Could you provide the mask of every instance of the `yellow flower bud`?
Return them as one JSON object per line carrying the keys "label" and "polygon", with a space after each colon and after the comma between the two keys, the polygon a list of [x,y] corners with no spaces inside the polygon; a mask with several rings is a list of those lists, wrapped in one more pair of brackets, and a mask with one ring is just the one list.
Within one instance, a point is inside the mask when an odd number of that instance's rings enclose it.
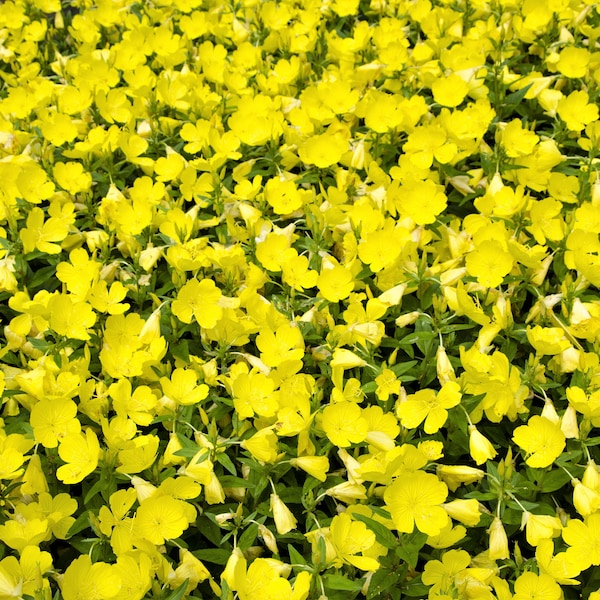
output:
{"label": "yellow flower bud", "polygon": [[473,527],[479,523],[481,515],[479,508],[479,502],[475,499],[457,499],[442,505],[451,518],[460,522],[469,527]]}
{"label": "yellow flower bud", "polygon": [[573,503],[578,513],[585,517],[596,511],[600,506],[600,494],[586,486],[579,479],[574,479],[572,483],[574,487],[573,498]]}
{"label": "yellow flower bud", "polygon": [[497,515],[493,520],[493,521],[488,531],[489,535],[489,556],[491,560],[496,560],[509,558],[509,553],[508,538],[501,520]]}
{"label": "yellow flower bud", "polygon": [[270,499],[270,504],[277,531],[279,534],[283,535],[296,528],[297,524],[297,520],[289,509],[281,499],[278,494],[272,492]]}
{"label": "yellow flower bud", "polygon": [[482,434],[477,430],[476,426],[472,425],[469,428],[469,449],[470,453],[477,465],[481,465],[495,457],[497,453],[490,441]]}
{"label": "yellow flower bud", "polygon": [[550,421],[555,424],[559,423],[560,418],[551,400],[547,399],[541,414],[541,416],[546,418]]}
{"label": "yellow flower bud", "polygon": [[265,544],[273,554],[279,554],[275,536],[266,526],[262,524],[258,524],[259,533],[263,540]]}
{"label": "yellow flower bud", "polygon": [[204,490],[205,494],[205,498],[208,504],[216,504],[223,503],[225,499],[225,494],[220,482],[214,471],[211,471],[209,477],[209,482],[205,486]]}
{"label": "yellow flower bud", "polygon": [[418,311],[413,311],[400,316],[396,319],[395,323],[397,327],[402,328],[406,327],[414,323],[420,317],[421,313]]}
{"label": "yellow flower bud", "polygon": [[439,345],[436,354],[436,366],[438,381],[443,385],[449,381],[453,381],[456,379],[454,370],[451,364],[443,345]]}
{"label": "yellow flower bud", "polygon": [[295,467],[300,468],[320,481],[325,481],[326,479],[329,468],[329,459],[325,456],[298,456],[300,457],[290,459],[290,464]]}
{"label": "yellow flower bud", "polygon": [[543,515],[536,515],[529,512],[525,511],[522,518],[521,529],[526,528],[526,538],[528,543],[533,546],[537,546],[542,539],[550,539],[559,536],[562,529],[562,525],[560,520],[557,516]]}
{"label": "yellow flower bud", "polygon": [[448,487],[451,491],[455,491],[461,484],[467,484],[476,482],[482,479],[485,474],[483,470],[463,465],[439,465],[437,468],[437,475]]}

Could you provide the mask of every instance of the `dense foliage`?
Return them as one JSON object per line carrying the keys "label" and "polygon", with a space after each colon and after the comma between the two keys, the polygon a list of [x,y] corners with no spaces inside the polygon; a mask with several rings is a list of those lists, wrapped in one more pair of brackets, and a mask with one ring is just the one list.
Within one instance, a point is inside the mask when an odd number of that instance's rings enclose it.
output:
{"label": "dense foliage", "polygon": [[70,0],[10,0],[0,4],[0,380],[3,391],[0,436],[0,599],[117,600],[204,598],[267,600],[415,598],[498,600],[600,599],[600,438],[600,234],[599,5],[592,0]]}

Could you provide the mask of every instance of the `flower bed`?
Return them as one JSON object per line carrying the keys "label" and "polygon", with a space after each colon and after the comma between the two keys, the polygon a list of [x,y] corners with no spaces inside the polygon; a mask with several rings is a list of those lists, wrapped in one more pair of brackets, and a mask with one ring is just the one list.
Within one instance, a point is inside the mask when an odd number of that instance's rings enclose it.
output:
{"label": "flower bed", "polygon": [[201,598],[262,600],[434,598],[520,600],[600,600],[600,457],[600,329],[599,12],[593,0],[302,0],[221,2],[216,0],[9,0],[0,5],[0,281],[2,422],[0,443],[0,599],[122,600]]}

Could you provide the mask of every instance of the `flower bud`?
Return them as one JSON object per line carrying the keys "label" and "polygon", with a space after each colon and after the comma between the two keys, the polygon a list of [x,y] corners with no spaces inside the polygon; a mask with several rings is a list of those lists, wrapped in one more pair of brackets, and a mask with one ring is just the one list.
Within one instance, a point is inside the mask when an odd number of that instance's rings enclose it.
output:
{"label": "flower bud", "polygon": [[293,514],[281,499],[278,494],[272,493],[270,497],[270,504],[277,531],[279,534],[283,535],[296,528],[297,524],[297,521]]}
{"label": "flower bud", "polygon": [[279,554],[275,536],[263,523],[258,525],[259,534],[263,540],[265,544],[273,554]]}
{"label": "flower bud", "polygon": [[558,414],[551,400],[547,399],[541,414],[541,416],[546,418],[554,424],[558,424],[560,419]]}
{"label": "flower bud", "polygon": [[402,315],[395,320],[396,327],[402,328],[406,327],[412,324],[417,321],[417,320],[422,314],[418,311],[413,311]]}
{"label": "flower bud", "polygon": [[496,560],[509,558],[509,553],[508,538],[501,520],[500,517],[496,516],[493,521],[488,531],[489,535],[489,556],[491,560]]}
{"label": "flower bud", "polygon": [[561,430],[567,439],[576,439],[579,437],[579,433],[577,417],[576,411],[573,406],[569,404],[562,417],[560,426]]}
{"label": "flower bud", "polygon": [[589,515],[596,511],[600,506],[600,494],[589,488],[576,478],[572,482],[574,487],[573,498],[573,503],[578,513],[584,517]]}
{"label": "flower bud", "polygon": [[454,370],[451,364],[443,345],[439,345],[436,354],[436,364],[437,376],[441,386],[449,381],[453,381],[456,379]]}
{"label": "flower bud", "polygon": [[475,526],[479,523],[481,516],[479,508],[479,502],[475,499],[457,499],[443,505],[443,507],[451,518],[469,527]]}
{"label": "flower bud", "polygon": [[470,453],[477,465],[481,465],[495,457],[497,453],[490,441],[482,434],[477,429],[473,424],[469,428],[469,449]]}

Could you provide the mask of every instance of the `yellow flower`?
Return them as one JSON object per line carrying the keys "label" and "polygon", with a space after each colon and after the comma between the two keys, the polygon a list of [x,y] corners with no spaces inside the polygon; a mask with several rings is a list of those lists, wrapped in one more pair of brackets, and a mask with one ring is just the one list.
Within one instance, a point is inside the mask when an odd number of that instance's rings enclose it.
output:
{"label": "yellow flower", "polygon": [[560,354],[571,346],[570,342],[566,338],[563,329],[556,327],[543,327],[536,325],[534,328],[528,327],[526,332],[527,338],[530,343],[539,355],[553,355]]}
{"label": "yellow flower", "polygon": [[467,255],[465,264],[469,275],[476,277],[478,282],[485,287],[495,287],[501,284],[505,276],[512,270],[513,264],[513,258],[511,254],[502,248],[501,243],[495,240],[485,240],[478,244],[474,250]]}
{"label": "yellow flower", "polygon": [[560,52],[559,59],[556,66],[560,73],[570,78],[580,78],[585,77],[591,56],[589,51],[584,48],[580,48],[569,45]]}
{"label": "yellow flower", "polygon": [[553,423],[545,417],[535,415],[529,419],[528,424],[516,428],[513,435],[513,439],[528,455],[526,462],[529,466],[537,468],[543,468],[552,464],[561,454],[566,444],[565,436],[560,429],[559,425]]}
{"label": "yellow flower", "polygon": [[187,509],[184,501],[168,496],[156,494],[142,501],[136,513],[133,525],[136,535],[148,540],[156,545],[162,544],[167,540],[178,538],[188,527],[190,522],[186,513]]}
{"label": "yellow flower", "polygon": [[468,86],[463,78],[453,73],[445,77],[440,77],[436,79],[431,87],[433,95],[434,101],[443,106],[450,107],[457,107],[464,99],[468,92]]}
{"label": "yellow flower", "polygon": [[439,393],[431,389],[420,390],[414,394],[408,395],[407,399],[397,404],[397,414],[403,426],[409,429],[415,429],[425,420],[424,431],[429,434],[437,432],[444,424],[448,416],[448,409],[458,405],[461,399],[460,387],[457,382],[449,381],[443,385]]}
{"label": "yellow flower", "polygon": [[428,535],[435,536],[449,523],[449,516],[442,506],[447,497],[448,489],[436,476],[422,471],[416,471],[404,474],[387,487],[384,493],[384,499],[391,515],[396,529],[401,532],[412,533],[415,526],[421,531]]}
{"label": "yellow flower", "polygon": [[340,448],[345,448],[354,443],[359,443],[365,441],[368,431],[368,426],[366,421],[362,416],[362,409],[355,403],[344,400],[328,406],[323,410],[322,419],[322,426],[327,436],[332,443]]}
{"label": "yellow flower", "polygon": [[98,600],[109,600],[115,597],[120,591],[122,583],[118,568],[103,562],[92,563],[89,555],[82,555],[75,559],[66,570],[60,582],[62,595],[65,600],[85,600],[91,598]]}
{"label": "yellow flower", "polygon": [[[353,521],[350,515],[346,512],[335,516],[330,525],[330,539],[337,555],[337,566],[341,567],[343,563],[348,563],[364,571],[376,571],[379,567],[379,562],[374,558],[364,555],[368,550],[372,548],[376,541],[374,533],[368,529],[364,522],[357,521]],[[362,556],[357,555],[362,552]]]}
{"label": "yellow flower", "polygon": [[430,597],[437,597],[442,594],[449,594],[455,591],[455,578],[471,564],[471,558],[469,553],[463,550],[451,550],[444,553],[441,561],[437,560],[430,560],[426,563],[422,577],[422,582],[433,587],[430,590]]}
{"label": "yellow flower", "polygon": [[185,284],[179,291],[177,295],[177,299],[172,302],[172,313],[184,323],[191,323],[193,317],[202,328],[209,328],[215,327],[223,313],[223,309],[219,303],[222,296],[221,290],[217,287],[212,279],[203,279],[201,282],[196,279],[192,279]]}
{"label": "yellow flower", "polygon": [[346,299],[350,294],[354,288],[354,278],[351,272],[341,265],[335,265],[330,268],[323,267],[317,279],[317,286],[322,296],[330,302],[336,302]]}
{"label": "yellow flower", "polygon": [[570,131],[581,131],[588,124],[598,119],[599,110],[595,104],[589,103],[589,97],[586,91],[577,90],[572,92],[569,96],[561,98],[558,103],[557,110],[559,116],[565,123]]}
{"label": "yellow flower", "polygon": [[313,164],[320,168],[326,168],[334,165],[339,162],[343,154],[349,150],[348,141],[341,135],[325,133],[326,134],[315,135],[311,137],[299,148],[298,153],[301,160],[306,164]]}
{"label": "yellow flower", "polygon": [[542,574],[538,575],[532,572],[524,572],[516,579],[514,587],[515,593],[512,600],[559,600],[563,595],[560,587],[552,577],[546,574]]}
{"label": "yellow flower", "polygon": [[81,482],[85,477],[94,471],[98,463],[100,452],[100,447],[98,439],[96,435],[92,429],[88,428],[85,432],[69,433],[60,441],[58,452],[60,457],[66,464],[57,469],[56,475],[59,480],[66,484],[73,484]]}

